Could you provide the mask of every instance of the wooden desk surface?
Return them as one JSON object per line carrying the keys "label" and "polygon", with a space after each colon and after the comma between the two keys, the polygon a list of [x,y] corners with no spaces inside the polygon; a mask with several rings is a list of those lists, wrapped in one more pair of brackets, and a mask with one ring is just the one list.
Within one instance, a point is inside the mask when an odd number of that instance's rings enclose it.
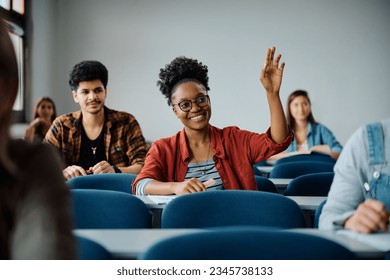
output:
{"label": "wooden desk surface", "polygon": [[[111,252],[116,259],[135,259],[154,243],[158,241],[166,238],[189,233],[203,231],[206,229],[115,229],[111,230],[109,229],[93,230],[79,229],[74,231],[75,235],[83,236],[91,239],[103,245],[107,250]],[[367,244],[344,235],[338,234],[333,231],[324,231],[316,229],[293,229],[288,231],[293,231],[317,235],[330,239],[344,246],[353,252],[357,254],[358,258],[367,259],[374,259],[383,258],[386,253]],[[390,233],[388,233],[387,237],[390,243]]]}

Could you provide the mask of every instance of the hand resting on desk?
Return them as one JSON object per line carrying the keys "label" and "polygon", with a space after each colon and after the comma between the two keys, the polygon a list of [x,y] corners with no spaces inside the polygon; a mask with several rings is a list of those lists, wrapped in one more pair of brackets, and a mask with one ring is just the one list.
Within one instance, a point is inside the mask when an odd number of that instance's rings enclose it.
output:
{"label": "hand resting on desk", "polygon": [[381,202],[377,200],[372,199],[368,199],[359,205],[354,214],[347,219],[344,224],[344,228],[363,233],[372,233],[378,231],[388,231],[388,226],[390,219],[390,213],[386,211],[385,205]]}

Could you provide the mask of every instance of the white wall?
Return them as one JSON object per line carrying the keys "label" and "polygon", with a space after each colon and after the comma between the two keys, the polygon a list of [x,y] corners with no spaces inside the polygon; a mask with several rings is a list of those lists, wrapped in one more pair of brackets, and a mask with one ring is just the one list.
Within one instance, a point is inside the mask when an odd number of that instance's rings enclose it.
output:
{"label": "white wall", "polygon": [[214,0],[157,0],[153,1],[121,0],[34,0],[32,4],[33,41],[31,45],[32,101],[44,95],[54,97],[60,114],[79,108],[73,103],[67,81],[67,76],[73,65],[83,60],[92,59],[100,60],[109,68],[108,99],[107,105],[112,108],[128,111],[136,116],[148,141],[172,135],[183,126],[174,116],[156,85],[160,68],[177,56],[182,55],[197,58],[209,67],[209,71],[213,114],[211,123],[220,127],[231,125],[254,131],[265,131],[269,125],[269,112],[265,94],[258,79],[266,48],[276,44],[286,64],[281,96],[284,105],[289,93],[297,89],[307,89],[312,99],[314,117],[333,131],[338,139],[344,144],[351,133],[362,123],[389,117],[390,93],[390,55],[388,50],[390,41],[390,1],[386,0],[285,0],[254,1]]}

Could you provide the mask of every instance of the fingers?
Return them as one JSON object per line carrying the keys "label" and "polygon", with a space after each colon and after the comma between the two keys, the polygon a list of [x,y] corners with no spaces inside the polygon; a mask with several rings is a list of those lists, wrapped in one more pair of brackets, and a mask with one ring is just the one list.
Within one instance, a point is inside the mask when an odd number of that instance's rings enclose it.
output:
{"label": "fingers", "polygon": [[215,182],[215,180],[211,178],[212,179],[206,180],[208,181],[203,182],[203,185],[207,188],[211,187]]}
{"label": "fingers", "polygon": [[273,62],[276,48],[274,45],[270,50],[270,55],[268,63],[271,64]]}
{"label": "fingers", "polygon": [[70,179],[78,176],[82,176],[87,175],[86,171],[81,167],[80,166],[72,165],[73,166],[68,166],[67,168],[63,170],[63,174],[66,179]]}
{"label": "fingers", "polygon": [[351,218],[346,221],[345,227],[359,232],[366,233],[370,233],[378,231],[387,231],[388,229],[389,214],[386,210],[384,204],[380,202],[375,200],[370,199],[359,205],[355,213]]}
{"label": "fingers", "polygon": [[178,191],[182,194],[184,194],[199,192],[207,190],[206,189],[206,188],[199,180],[195,178],[191,178],[190,180],[182,182],[183,183],[181,192],[180,190]]}
{"label": "fingers", "polygon": [[115,173],[115,171],[111,165],[106,161],[101,161],[91,168],[93,174],[113,173]]}
{"label": "fingers", "polygon": [[365,204],[369,210],[367,212],[368,217],[377,225],[377,230],[386,231],[388,230],[389,213],[387,211],[385,205],[381,202],[377,200],[371,199],[365,201]]}
{"label": "fingers", "polygon": [[[270,66],[276,67],[278,69],[282,71],[283,71],[285,64],[283,61],[281,64],[280,61],[282,56],[281,54],[276,55],[276,58],[275,55],[276,48],[274,45],[272,48],[268,48],[266,52],[264,65],[262,71],[262,75],[263,77],[267,77],[267,68]],[[279,65],[280,62],[280,66]]]}

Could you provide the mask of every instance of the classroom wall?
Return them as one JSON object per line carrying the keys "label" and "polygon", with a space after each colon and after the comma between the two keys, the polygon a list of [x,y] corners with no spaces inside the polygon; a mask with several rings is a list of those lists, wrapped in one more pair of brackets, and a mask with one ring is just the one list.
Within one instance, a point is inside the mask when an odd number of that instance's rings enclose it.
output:
{"label": "classroom wall", "polygon": [[[313,113],[316,119],[330,128],[343,145],[352,132],[362,123],[390,117],[390,81],[389,76],[390,55],[388,50],[390,41],[390,1],[386,0],[291,0],[252,0],[196,0],[151,0],[147,1],[127,0],[34,0],[32,4],[30,55],[31,60],[30,103],[34,103],[40,96],[51,96],[56,102],[60,114],[79,109],[72,99],[66,77],[73,65],[83,60],[93,59],[102,61],[109,70],[108,96],[107,103],[109,107],[130,112],[136,116],[148,141],[172,135],[182,127],[156,86],[160,68],[177,56],[183,55],[199,59],[209,67],[210,91],[213,115],[210,123],[220,127],[234,125],[253,131],[265,131],[270,124],[269,111],[265,94],[259,81],[259,76],[267,47],[276,46],[286,64],[281,93],[282,103],[286,103],[288,94],[297,89],[306,89],[311,96]],[[27,108],[30,117],[32,108]]]}

